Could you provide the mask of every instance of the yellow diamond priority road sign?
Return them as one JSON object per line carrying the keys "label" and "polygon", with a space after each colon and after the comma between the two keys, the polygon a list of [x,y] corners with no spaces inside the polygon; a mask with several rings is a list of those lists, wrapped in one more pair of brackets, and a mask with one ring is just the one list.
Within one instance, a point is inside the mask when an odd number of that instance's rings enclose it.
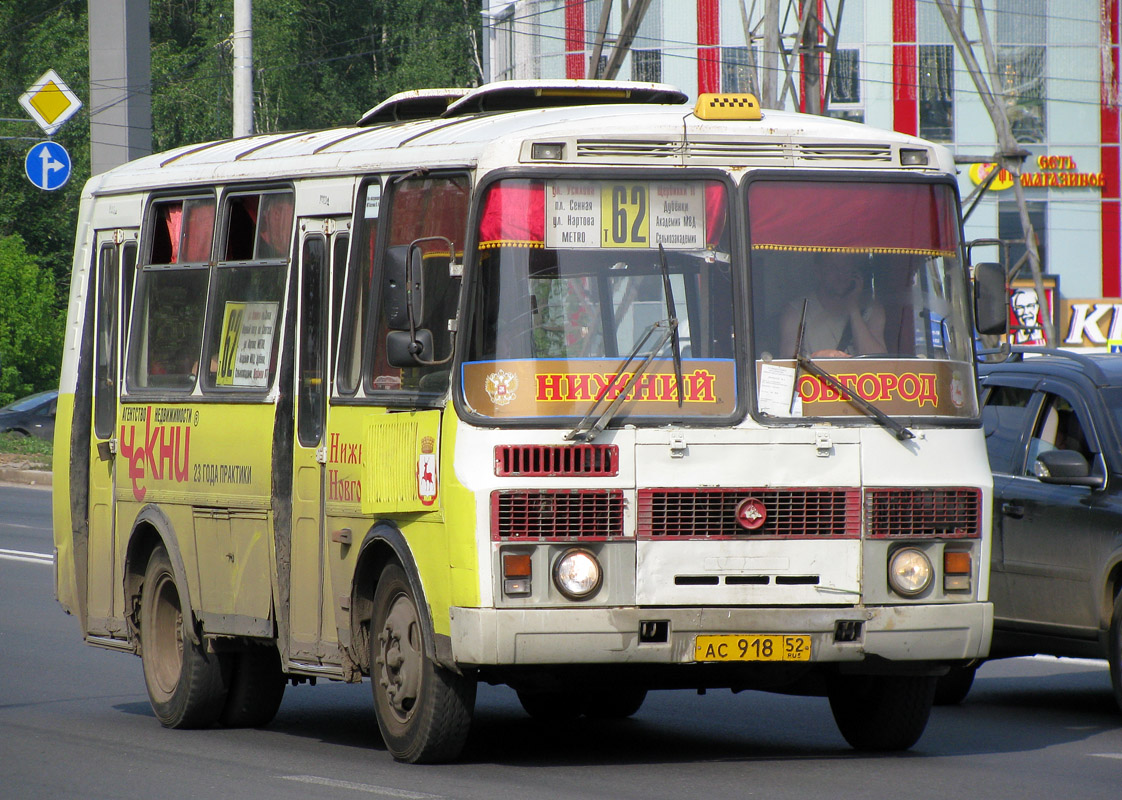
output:
{"label": "yellow diamond priority road sign", "polygon": [[82,104],[78,98],[62,80],[53,69],[43,74],[19,99],[21,105],[48,136],[52,135],[75,113],[81,108]]}

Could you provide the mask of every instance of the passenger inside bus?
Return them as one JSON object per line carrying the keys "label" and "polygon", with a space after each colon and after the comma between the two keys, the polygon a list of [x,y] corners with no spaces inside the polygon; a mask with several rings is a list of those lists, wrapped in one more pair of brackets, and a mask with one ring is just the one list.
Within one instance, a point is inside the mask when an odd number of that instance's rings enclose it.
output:
{"label": "passenger inside bus", "polygon": [[841,358],[885,353],[885,309],[872,295],[868,269],[869,255],[859,252],[826,253],[816,259],[814,290],[807,295],[796,297],[786,306],[781,321],[781,354],[794,354],[805,307],[805,327],[803,333],[802,351],[816,358]]}

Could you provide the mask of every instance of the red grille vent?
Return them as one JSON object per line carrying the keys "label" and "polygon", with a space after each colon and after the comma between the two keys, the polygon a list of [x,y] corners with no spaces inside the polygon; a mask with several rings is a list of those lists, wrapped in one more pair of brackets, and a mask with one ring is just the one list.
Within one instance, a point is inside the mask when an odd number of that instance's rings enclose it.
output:
{"label": "red grille vent", "polygon": [[495,490],[491,496],[491,523],[492,537],[496,540],[600,540],[621,537],[623,533],[623,493],[619,490]]}
{"label": "red grille vent", "polygon": [[878,538],[929,537],[978,538],[981,533],[980,515],[981,493],[977,488],[919,488],[909,489],[880,488],[866,490],[866,525],[870,536]]}
{"label": "red grille vent", "polygon": [[619,466],[618,447],[614,445],[501,445],[495,447],[495,475],[503,477],[558,477],[617,476]]}
{"label": "red grille vent", "polygon": [[[645,538],[669,539],[694,538],[856,538],[860,536],[860,490],[844,488],[805,489],[769,488],[750,489],[728,488],[694,490],[672,489],[641,489],[638,494],[637,536]],[[762,501],[766,518],[759,528],[748,530],[737,521],[737,507],[749,497]]]}

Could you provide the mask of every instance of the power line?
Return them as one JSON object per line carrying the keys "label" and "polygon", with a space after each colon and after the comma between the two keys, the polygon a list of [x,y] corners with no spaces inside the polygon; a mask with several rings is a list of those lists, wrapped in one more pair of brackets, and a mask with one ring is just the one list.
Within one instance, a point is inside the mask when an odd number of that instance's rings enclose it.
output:
{"label": "power line", "polygon": [[[696,42],[683,40],[662,39],[662,43],[674,45],[670,47],[639,49],[659,49],[666,57],[697,62],[701,59],[694,53],[699,46]],[[567,43],[568,39],[563,33],[547,33],[517,30],[504,31],[516,36],[535,38],[545,41]],[[1039,76],[1039,80],[1060,79],[1068,83],[1101,86],[1099,78],[1084,78],[1043,73]],[[1083,100],[1042,95],[1040,101],[1060,101],[1073,104],[1101,107],[1100,100]],[[866,68],[860,80],[865,84],[877,86],[903,86],[894,80],[870,77]],[[890,74],[894,63],[861,58],[856,61],[865,67],[878,68]],[[969,78],[968,70],[953,68],[951,73],[965,81]],[[563,32],[568,30],[561,26],[538,24],[539,28]],[[534,59],[539,60],[544,56],[540,52],[533,55],[527,54],[521,63]],[[562,57],[570,52],[562,49],[543,57]],[[723,65],[747,66],[720,58],[717,63]],[[1081,46],[1089,49],[1099,50],[1098,44]],[[932,46],[954,47],[948,44],[936,43]],[[732,49],[726,46],[716,46],[718,50]],[[1006,45],[1006,47],[1022,47],[1019,45]],[[838,49],[857,49],[842,47]],[[1033,48],[1037,45],[1026,45]],[[1049,46],[1049,50],[1057,49]],[[909,83],[908,87],[916,86]],[[675,52],[680,49],[685,52]]]}

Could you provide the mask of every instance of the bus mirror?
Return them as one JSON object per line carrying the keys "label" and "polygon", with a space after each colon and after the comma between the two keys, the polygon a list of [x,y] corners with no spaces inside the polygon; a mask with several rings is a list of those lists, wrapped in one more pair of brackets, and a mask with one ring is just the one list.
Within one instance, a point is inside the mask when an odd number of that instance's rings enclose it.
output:
{"label": "bus mirror", "polygon": [[386,356],[390,365],[399,368],[409,368],[433,362],[433,339],[431,331],[424,329],[417,329],[412,337],[408,331],[388,331],[386,342]]}
{"label": "bus mirror", "polygon": [[1000,264],[987,262],[977,264],[974,268],[974,308],[976,328],[980,334],[987,335],[1003,334],[1007,331],[1008,319],[1008,299],[1005,272]]}
{"label": "bus mirror", "polygon": [[409,246],[398,245],[387,248],[384,264],[384,293],[383,306],[388,329],[408,331],[410,327],[410,310],[412,310],[412,322],[414,326],[419,319],[423,305],[423,271],[421,267],[421,249],[415,243]]}

